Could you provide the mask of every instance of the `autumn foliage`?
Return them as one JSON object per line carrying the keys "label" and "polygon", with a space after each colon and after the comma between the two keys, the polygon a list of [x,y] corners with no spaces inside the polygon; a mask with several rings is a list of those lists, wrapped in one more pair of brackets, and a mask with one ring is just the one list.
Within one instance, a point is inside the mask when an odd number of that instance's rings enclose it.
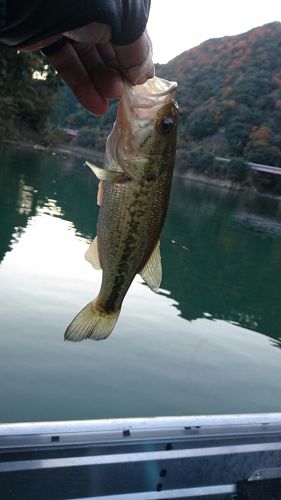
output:
{"label": "autumn foliage", "polygon": [[157,74],[179,82],[178,97],[181,112],[180,119],[180,148],[189,150],[199,145],[207,152],[232,157],[244,157],[244,159],[260,163],[265,163],[281,167],[281,42],[281,23],[274,22],[252,30],[241,35],[209,40],[194,48],[183,53],[165,65],[157,67]]}

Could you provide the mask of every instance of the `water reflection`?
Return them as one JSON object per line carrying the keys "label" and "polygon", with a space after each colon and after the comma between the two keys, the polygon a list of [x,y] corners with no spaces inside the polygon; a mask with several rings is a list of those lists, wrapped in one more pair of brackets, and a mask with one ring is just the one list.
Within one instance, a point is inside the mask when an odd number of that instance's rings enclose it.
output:
{"label": "water reflection", "polygon": [[1,206],[0,223],[1,227],[0,250],[0,261],[2,261],[7,251],[11,249],[18,240],[26,227],[30,219],[37,214],[47,214],[53,216],[62,217],[73,222],[76,233],[88,239],[92,237],[93,225],[97,211],[94,195],[96,188],[96,182],[93,176],[83,175],[83,162],[75,159],[64,158],[58,159],[53,156],[34,151],[10,150],[4,148],[1,152],[2,163],[0,177],[0,194]]}
{"label": "water reflection", "polygon": [[[281,259],[280,253],[281,231],[275,228],[281,228],[281,218],[280,201],[261,198],[248,193],[219,190],[199,184],[193,186],[176,179],[174,183],[173,197],[168,222],[162,244],[164,248],[166,266],[162,286],[168,289],[176,300],[182,317],[191,320],[202,317],[206,311],[214,318],[227,320],[248,328],[262,332],[275,337],[280,332],[281,316],[279,301],[281,290],[281,281],[280,277]],[[262,231],[256,232],[250,223],[246,227],[237,216],[242,211],[248,215],[250,221],[255,217],[262,218],[264,223],[270,213],[271,228],[274,220],[274,232]],[[183,251],[182,246],[188,247],[188,251]],[[171,243],[172,239],[176,241],[176,246]]]}
{"label": "water reflection", "polygon": [[[173,306],[179,310],[180,316],[190,321],[206,317],[225,320],[276,338],[280,336],[281,310],[279,303],[281,292],[280,267],[281,263],[280,243],[281,239],[281,206],[280,201],[257,196],[251,193],[233,192],[175,179],[170,209],[163,233],[161,243],[164,272],[161,295],[169,293],[173,301]],[[0,260],[16,245],[31,220],[44,214],[69,221],[69,229],[84,240],[89,241],[95,236],[95,222],[98,214],[95,197],[97,182],[93,175],[84,167],[81,160],[66,158],[58,158],[38,152],[20,151],[3,149],[2,154],[1,180],[0,184],[1,206],[0,224],[1,228],[0,251]]]}
{"label": "water reflection", "polygon": [[[262,411],[280,411],[280,348],[280,231],[280,205],[278,201],[186,182],[182,179],[175,179],[170,210],[161,239],[164,276],[159,294],[154,294],[137,277],[126,298],[116,329],[106,342],[73,344],[63,342],[64,329],[76,313],[97,294],[101,277],[83,258],[88,243],[95,234],[97,181],[80,160],[58,158],[38,152],[3,150],[0,185],[0,295],[0,349],[1,353],[0,374],[0,421],[7,421],[196,414]],[[275,230],[263,230],[264,224]]]}

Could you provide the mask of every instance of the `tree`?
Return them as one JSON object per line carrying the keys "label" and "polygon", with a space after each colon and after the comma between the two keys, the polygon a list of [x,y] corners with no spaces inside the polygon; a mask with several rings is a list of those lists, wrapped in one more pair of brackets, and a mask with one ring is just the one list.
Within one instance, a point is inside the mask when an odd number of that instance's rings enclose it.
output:
{"label": "tree", "polygon": [[234,158],[229,162],[228,167],[228,178],[234,181],[242,183],[245,182],[248,177],[251,170],[247,163],[241,158]]}
{"label": "tree", "polygon": [[281,167],[281,158],[280,149],[275,146],[268,145],[268,146],[264,145],[261,143],[256,143],[249,146],[247,154],[247,160],[251,162]]}
{"label": "tree", "polygon": [[231,155],[237,156],[242,156],[245,147],[247,143],[249,138],[250,128],[249,124],[246,123],[240,119],[235,119],[227,125],[225,134],[227,139]]}
{"label": "tree", "polygon": [[14,124],[17,127],[20,123],[35,131],[42,131],[46,124],[48,116],[51,113],[53,105],[57,97],[57,90],[60,84],[58,77],[52,68],[48,66],[42,56],[38,53],[20,53],[14,50],[8,49],[2,49],[2,56],[0,59],[0,118]]}
{"label": "tree", "polygon": [[197,172],[201,172],[209,170],[213,165],[214,161],[214,157],[212,154],[208,153],[201,147],[197,147],[186,154],[186,167],[194,170]]}

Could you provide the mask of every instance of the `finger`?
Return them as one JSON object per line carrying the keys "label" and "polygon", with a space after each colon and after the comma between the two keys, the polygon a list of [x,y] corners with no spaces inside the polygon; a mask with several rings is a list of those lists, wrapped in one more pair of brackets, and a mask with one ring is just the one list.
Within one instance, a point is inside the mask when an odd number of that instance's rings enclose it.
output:
{"label": "finger", "polygon": [[151,41],[146,31],[134,42],[128,45],[119,46],[115,45],[113,47],[115,51],[117,59],[128,80],[134,85],[143,83],[148,79],[154,77],[154,65],[152,59],[152,46]]}
{"label": "finger", "polygon": [[[114,90],[110,89],[106,95],[113,98],[116,97],[118,98],[121,97],[124,87],[124,73],[116,57],[116,54],[113,48],[111,43],[106,43],[104,44],[98,44],[96,47],[102,60],[107,68],[107,72],[109,69],[114,70],[114,76],[112,76],[112,82],[110,83],[111,87],[114,87]],[[110,81],[108,79],[108,84]],[[106,71],[105,76],[106,78]]]}
{"label": "finger", "polygon": [[[80,60],[85,68],[94,85],[102,96],[113,99],[118,98],[121,96],[123,89],[123,82],[121,76],[111,68],[107,67],[101,56],[101,54],[96,47],[91,45],[78,43],[72,43],[78,55]],[[104,52],[105,57],[111,57],[109,46]]]}
{"label": "finger", "polygon": [[117,99],[121,97],[123,91],[124,83],[119,73],[110,68],[104,67],[97,70],[93,77],[92,77],[95,85],[98,90],[105,98],[110,99]]}
{"label": "finger", "polygon": [[52,44],[61,39],[61,35],[56,35],[46,38],[43,39],[38,42],[31,44],[21,48],[20,50],[21,52],[25,52],[35,50],[37,50]]}
{"label": "finger", "polygon": [[111,37],[111,27],[107,24],[97,22],[93,22],[89,24],[76,29],[71,31],[64,32],[64,36],[65,36],[76,42],[81,42],[95,45],[99,43],[105,43],[110,41]]}
{"label": "finger", "polygon": [[100,57],[106,66],[108,66],[117,70],[119,70],[120,66],[119,62],[117,61],[116,54],[113,48],[111,43],[105,43],[103,44],[97,44],[96,47],[99,53]]}
{"label": "finger", "polygon": [[51,63],[74,93],[81,104],[92,113],[96,115],[102,115],[108,110],[108,104],[106,99],[98,90],[95,86],[72,44],[68,43],[54,54],[50,55],[48,58]]}

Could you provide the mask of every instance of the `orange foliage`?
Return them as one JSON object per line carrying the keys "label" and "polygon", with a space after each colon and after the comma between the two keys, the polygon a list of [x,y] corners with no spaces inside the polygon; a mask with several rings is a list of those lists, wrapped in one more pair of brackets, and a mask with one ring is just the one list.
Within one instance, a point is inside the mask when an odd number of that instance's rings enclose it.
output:
{"label": "orange foliage", "polygon": [[275,84],[280,88],[281,88],[281,74],[276,74],[274,75],[273,75],[272,79]]}
{"label": "orange foliage", "polygon": [[236,101],[234,99],[230,99],[228,100],[224,100],[223,103],[224,106],[230,108],[234,108],[236,105]]}
{"label": "orange foliage", "polygon": [[226,96],[232,93],[233,91],[233,87],[232,87],[228,86],[230,87],[226,87],[222,90],[222,94],[225,96]]}
{"label": "orange foliage", "polygon": [[250,138],[252,141],[256,141],[261,143],[265,143],[265,144],[270,142],[271,135],[271,131],[269,127],[253,127],[251,132],[250,134]]}
{"label": "orange foliage", "polygon": [[281,87],[280,51],[281,23],[275,22],[256,28],[244,34],[209,40],[183,53],[161,68],[160,75],[172,80],[177,79],[180,83],[177,96],[181,111],[182,120],[179,125],[179,134],[180,140],[197,142],[203,138],[213,136],[222,126],[222,133],[220,137],[214,139],[218,148],[222,148],[225,152],[229,147],[229,154],[243,154],[243,149],[248,145],[250,149],[271,149],[280,139],[279,111],[281,107],[281,96],[279,92]]}
{"label": "orange foliage", "polygon": [[224,80],[224,84],[225,82],[226,84],[230,82],[232,80],[233,76],[229,74],[228,74]]}
{"label": "orange foliage", "polygon": [[223,116],[221,112],[219,111],[215,111],[213,115],[214,121],[217,124],[221,123],[223,118]]}

